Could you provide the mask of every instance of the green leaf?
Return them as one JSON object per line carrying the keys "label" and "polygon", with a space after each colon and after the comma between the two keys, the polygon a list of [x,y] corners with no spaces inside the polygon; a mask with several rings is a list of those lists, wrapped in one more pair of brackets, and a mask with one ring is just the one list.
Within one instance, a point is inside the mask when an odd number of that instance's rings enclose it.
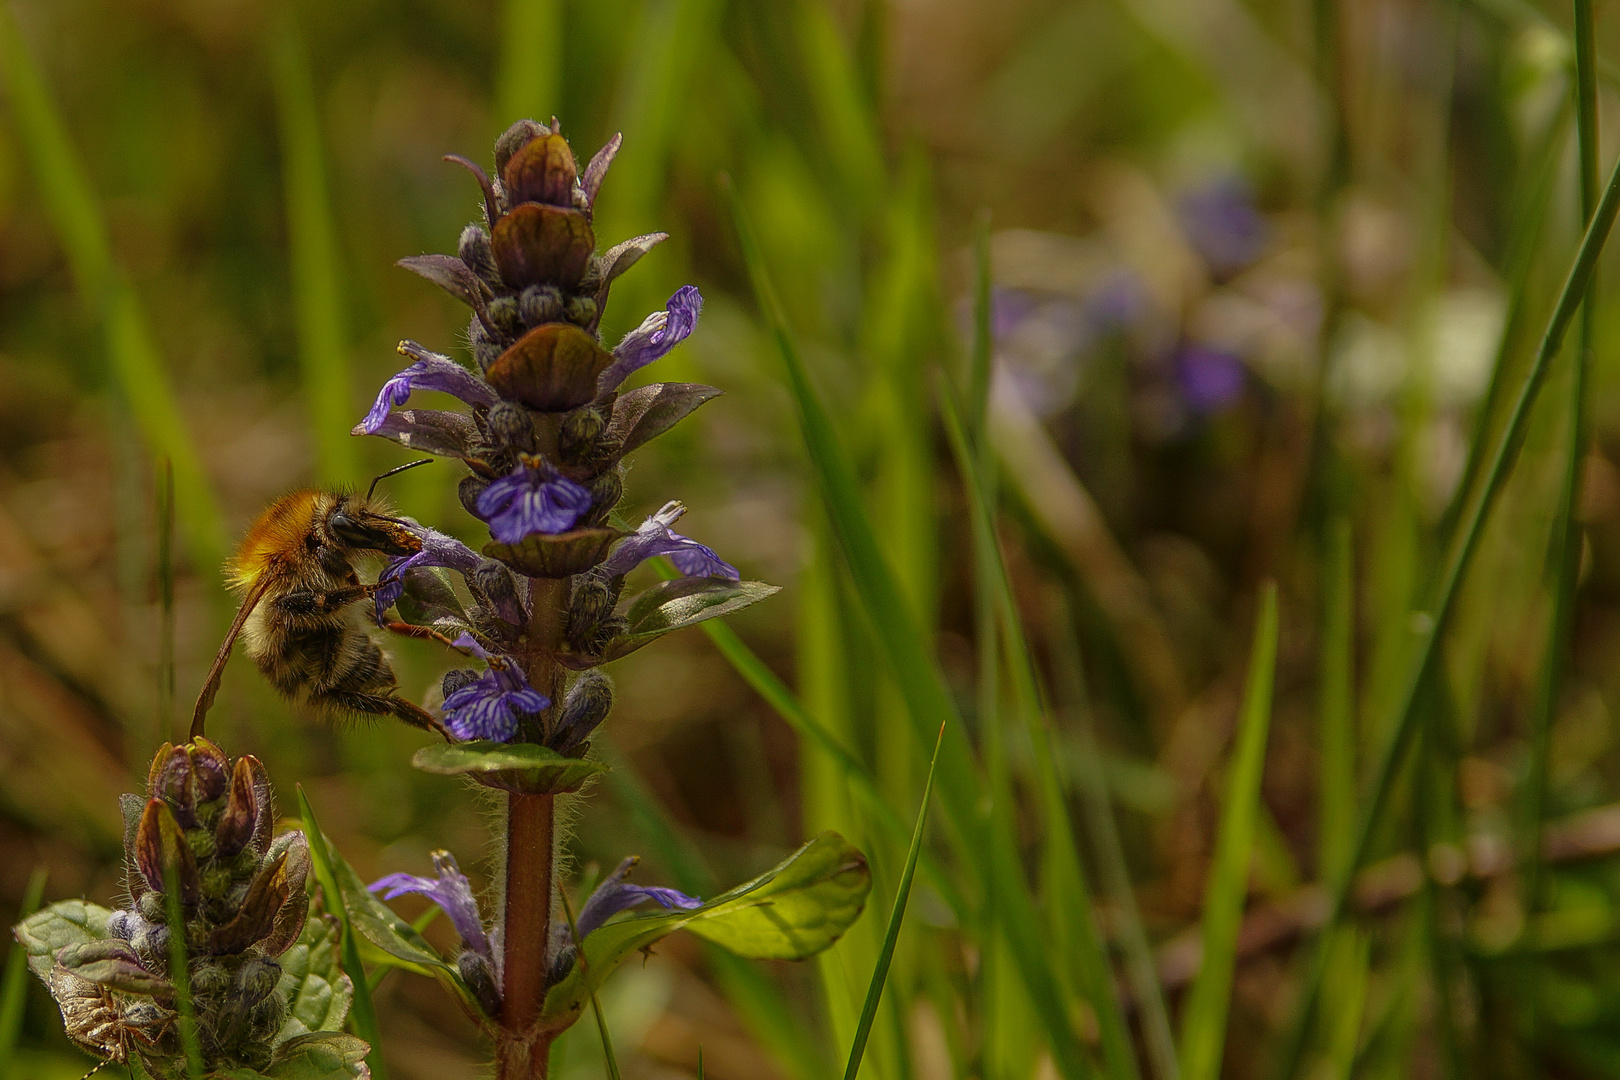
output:
{"label": "green leaf", "polygon": [[1203,963],[1189,992],[1182,1018],[1181,1060],[1184,1080],[1215,1080],[1220,1072],[1240,926],[1252,859],[1272,701],[1278,633],[1277,593],[1275,583],[1266,585],[1261,600],[1231,770],[1228,777],[1205,898],[1202,929]]}
{"label": "green leaf", "polygon": [[106,922],[112,910],[79,899],[72,899],[57,902],[27,918],[15,928],[17,938],[27,952],[29,968],[43,980],[55,965],[57,951],[72,945],[80,945],[107,938]]}
{"label": "green leaf", "polygon": [[622,394],[614,404],[607,430],[608,437],[618,444],[620,456],[627,454],[671,428],[703,404],[722,394],[721,390],[701,384],[658,383],[640,387]]}
{"label": "green leaf", "polygon": [[211,1075],[232,1080],[349,1080],[368,1076],[365,1060],[371,1048],[365,1041],[355,1036],[334,1032],[318,1032],[293,1038],[278,1048],[275,1059],[265,1073],[246,1068],[227,1070]]}
{"label": "green leaf", "polygon": [[[19,939],[8,952],[4,973],[0,978],[0,1061],[11,1061],[23,1020],[28,990],[27,981],[29,953]],[[38,911],[46,880],[46,869],[42,866],[36,868],[31,875],[19,913],[20,919],[27,919]]]}
{"label": "green leaf", "polygon": [[342,967],[338,918],[313,905],[299,938],[278,960],[283,974],[278,988],[288,1003],[288,1015],[277,1037],[279,1043],[313,1033],[342,1031],[353,996],[353,983]]}
{"label": "green leaf", "polygon": [[595,761],[566,757],[547,747],[528,743],[505,744],[484,740],[453,744],[433,745],[420,749],[413,758],[414,767],[427,772],[442,775],[466,775],[484,785],[522,794],[553,794],[576,791],[590,778],[607,771],[607,766]]}
{"label": "green leaf", "polygon": [[780,587],[753,581],[736,581],[714,577],[684,577],[657,583],[638,595],[626,611],[629,628],[610,642],[604,652],[606,660],[617,659],[670,632],[743,609],[780,591]]}
{"label": "green leaf", "polygon": [[836,833],[825,831],[771,870],[695,909],[648,912],[611,922],[591,933],[585,940],[582,960],[548,994],[544,1013],[547,1023],[571,1023],[608,974],[627,957],[683,927],[746,958],[794,960],[806,958],[830,946],[858,918],[870,889],[870,872],[864,855]]}

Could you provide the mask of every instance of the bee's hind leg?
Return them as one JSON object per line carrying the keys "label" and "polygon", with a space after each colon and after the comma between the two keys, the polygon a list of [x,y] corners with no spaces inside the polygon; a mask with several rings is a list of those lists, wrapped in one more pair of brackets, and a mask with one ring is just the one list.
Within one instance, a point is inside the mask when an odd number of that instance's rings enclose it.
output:
{"label": "bee's hind leg", "polygon": [[414,727],[436,732],[448,742],[453,741],[440,722],[424,709],[405,699],[389,695],[333,690],[324,695],[326,702],[338,709],[378,716],[391,715]]}

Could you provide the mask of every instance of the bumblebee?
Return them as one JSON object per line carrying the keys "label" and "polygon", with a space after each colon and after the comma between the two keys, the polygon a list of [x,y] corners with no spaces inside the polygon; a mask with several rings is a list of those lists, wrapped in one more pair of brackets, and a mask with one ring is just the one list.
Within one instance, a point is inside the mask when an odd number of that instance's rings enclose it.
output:
{"label": "bumblebee", "polygon": [[249,530],[227,569],[234,588],[244,594],[243,602],[213,664],[193,714],[192,738],[199,736],[236,638],[244,637],[246,652],[278,692],[322,717],[334,719],[362,715],[392,715],[413,726],[443,733],[440,725],[427,711],[397,695],[396,677],[385,655],[368,633],[357,604],[374,596],[379,586],[360,582],[353,560],[370,553],[401,557],[419,552],[422,541],[371,494],[302,490],[286,495],[267,509]]}

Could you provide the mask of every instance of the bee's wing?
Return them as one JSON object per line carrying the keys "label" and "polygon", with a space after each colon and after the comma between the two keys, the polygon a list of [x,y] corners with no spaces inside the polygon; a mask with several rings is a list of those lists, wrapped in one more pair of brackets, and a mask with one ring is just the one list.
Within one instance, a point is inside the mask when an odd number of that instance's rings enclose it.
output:
{"label": "bee's wing", "polygon": [[263,573],[244,599],[222,643],[210,669],[197,699],[190,731],[190,738],[195,739],[205,734],[204,729],[206,715],[216,697],[223,672],[235,643],[247,620],[262,598],[269,585],[270,575]]}

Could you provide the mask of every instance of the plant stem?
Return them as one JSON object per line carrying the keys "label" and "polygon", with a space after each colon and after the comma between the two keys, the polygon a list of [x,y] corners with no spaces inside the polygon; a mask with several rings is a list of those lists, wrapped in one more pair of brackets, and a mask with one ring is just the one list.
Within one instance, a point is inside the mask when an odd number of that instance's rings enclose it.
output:
{"label": "plant stem", "polygon": [[[503,912],[503,1001],[501,1023],[506,1035],[498,1042],[497,1080],[545,1080],[552,1033],[533,1031],[542,1009],[546,987],[547,959],[554,880],[554,795],[508,794],[505,894]],[[556,660],[565,629],[567,593],[565,580],[533,579],[530,588],[531,613],[524,666],[530,685],[555,702],[560,701],[562,671]]]}

